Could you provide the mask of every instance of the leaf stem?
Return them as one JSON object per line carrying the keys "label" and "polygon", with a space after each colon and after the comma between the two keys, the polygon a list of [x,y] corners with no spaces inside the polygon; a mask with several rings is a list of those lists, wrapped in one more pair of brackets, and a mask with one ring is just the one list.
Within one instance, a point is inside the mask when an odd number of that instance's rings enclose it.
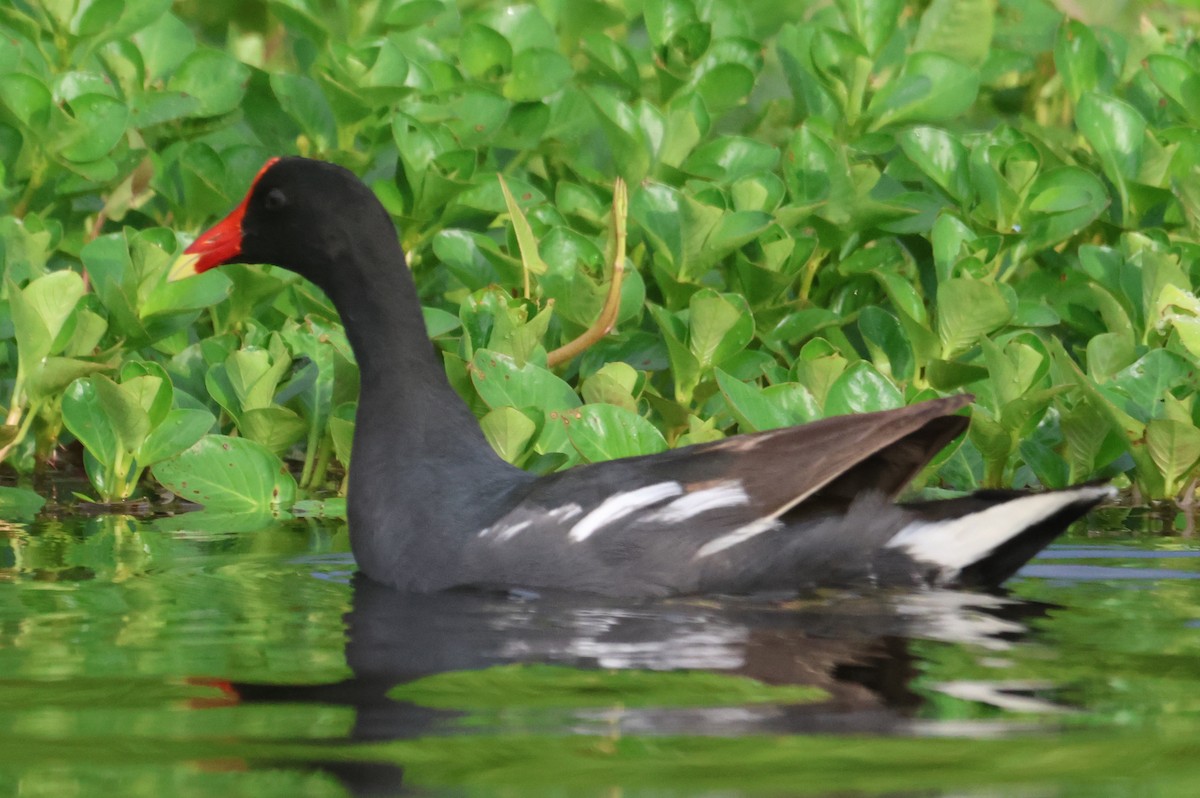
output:
{"label": "leaf stem", "polygon": [[[29,406],[22,419],[19,405],[14,402],[6,419],[6,425],[13,425],[17,419],[21,419],[21,423],[13,439],[0,449],[0,463],[6,458],[14,447],[24,440],[28,433],[34,418],[40,409],[40,405]],[[17,415],[14,417],[14,410]]]}
{"label": "leaf stem", "polygon": [[548,353],[547,362],[551,367],[572,359],[603,338],[614,327],[620,306],[622,284],[625,271],[625,256],[627,229],[628,199],[627,187],[623,179],[617,178],[614,187],[612,215],[612,235],[610,242],[611,278],[604,305],[598,318],[587,330],[575,339]]}
{"label": "leaf stem", "polygon": [[315,416],[313,422],[310,426],[308,438],[306,443],[305,458],[304,464],[299,482],[300,488],[307,488],[311,479],[320,443]]}
{"label": "leaf stem", "polygon": [[319,452],[314,470],[311,476],[310,483],[306,487],[309,491],[324,483],[332,455],[332,448],[329,436],[325,436],[321,441],[319,448]]}

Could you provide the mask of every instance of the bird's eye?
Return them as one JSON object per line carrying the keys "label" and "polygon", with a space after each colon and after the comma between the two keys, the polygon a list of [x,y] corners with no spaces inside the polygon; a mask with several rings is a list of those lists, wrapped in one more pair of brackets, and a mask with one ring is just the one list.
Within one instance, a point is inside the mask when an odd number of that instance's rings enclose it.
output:
{"label": "bird's eye", "polygon": [[264,207],[268,210],[275,210],[285,206],[289,203],[286,196],[279,188],[274,188],[268,192],[264,200]]}

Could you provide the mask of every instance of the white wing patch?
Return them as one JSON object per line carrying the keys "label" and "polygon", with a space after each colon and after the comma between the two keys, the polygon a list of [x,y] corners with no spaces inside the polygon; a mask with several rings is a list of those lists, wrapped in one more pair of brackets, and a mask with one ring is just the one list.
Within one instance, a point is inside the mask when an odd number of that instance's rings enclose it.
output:
{"label": "white wing patch", "polygon": [[[528,528],[535,522],[536,518],[528,518],[518,521],[513,521],[506,517],[492,526],[486,528],[478,533],[478,538],[484,538],[494,535],[497,543],[506,541]],[[544,517],[555,522],[565,522],[582,513],[582,507],[577,503],[573,502],[545,511]]]}
{"label": "white wing patch", "polygon": [[576,503],[572,503],[553,509],[555,510],[548,511],[547,515],[551,520],[558,521],[567,521],[582,513],[582,507]]}
{"label": "white wing patch", "polygon": [[503,542],[511,538],[531,525],[531,520],[527,520],[506,526],[498,530],[495,539],[497,543]]}
{"label": "white wing patch", "polygon": [[740,481],[730,480],[715,486],[687,493],[664,507],[646,516],[644,520],[648,522],[672,524],[681,522],[708,511],[728,507],[748,505],[750,499]]}
{"label": "white wing patch", "polygon": [[887,548],[899,548],[915,559],[940,566],[947,577],[955,576],[964,568],[982,559],[1006,541],[1070,505],[1080,502],[1114,498],[1116,490],[1109,485],[1084,487],[1022,496],[961,517],[938,521],[914,521],[906,526],[885,544]]}
{"label": "white wing patch", "polygon": [[580,520],[569,532],[569,537],[574,543],[585,540],[598,530],[623,518],[640,509],[679,495],[684,492],[680,483],[672,481],[654,484],[630,491],[622,492],[609,497]]}
{"label": "white wing patch", "polygon": [[773,517],[756,520],[708,542],[695,553],[694,560],[707,557],[741,543],[765,532],[782,527],[782,523]]}

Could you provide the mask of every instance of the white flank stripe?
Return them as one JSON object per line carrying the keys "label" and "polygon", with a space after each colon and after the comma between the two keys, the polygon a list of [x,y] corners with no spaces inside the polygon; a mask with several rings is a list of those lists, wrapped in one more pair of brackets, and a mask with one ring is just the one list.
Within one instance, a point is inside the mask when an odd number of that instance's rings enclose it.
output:
{"label": "white flank stripe", "polygon": [[554,521],[566,521],[578,515],[582,512],[582,507],[576,503],[564,505],[549,511],[546,514],[548,518]]}
{"label": "white flank stripe", "polygon": [[694,560],[710,556],[747,540],[760,534],[783,526],[776,518],[762,518],[741,527],[708,542],[695,553]]}
{"label": "white flank stripe", "polygon": [[623,518],[637,510],[678,495],[684,491],[678,482],[665,482],[644,487],[636,490],[619,493],[609,497],[577,523],[569,532],[570,539],[575,543],[586,539],[599,529]]}
{"label": "white flank stripe", "polygon": [[749,503],[749,497],[739,481],[729,481],[716,486],[685,494],[668,505],[647,516],[645,520],[650,522],[679,523],[704,512],[725,507],[743,506]]}
{"label": "white flank stripe", "polygon": [[499,543],[507,540],[513,537],[520,532],[531,525],[531,521],[527,520],[502,528],[497,531],[495,542]]}
{"label": "white flank stripe", "polygon": [[908,524],[885,545],[889,548],[900,548],[917,560],[938,565],[947,570],[950,577],[986,556],[1006,541],[1071,504],[1116,497],[1116,489],[1110,486],[1092,486],[1023,496],[962,517],[938,521],[919,521]]}

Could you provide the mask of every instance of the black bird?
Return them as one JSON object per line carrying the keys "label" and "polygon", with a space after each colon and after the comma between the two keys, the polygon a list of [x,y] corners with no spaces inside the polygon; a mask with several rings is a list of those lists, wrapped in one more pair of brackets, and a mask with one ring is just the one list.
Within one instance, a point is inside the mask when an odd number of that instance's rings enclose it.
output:
{"label": "black bird", "polygon": [[472,414],[449,384],[439,356],[427,336],[419,301],[391,219],[370,189],[349,171],[332,164],[297,157],[268,161],[235,211],[195,241],[170,269],[171,280],[231,262],[272,264],[302,275],[324,291],[339,311],[360,368],[361,386],[349,487],[348,510],[352,548],[360,569],[372,579],[411,592],[457,587],[563,589],[629,597],[681,594],[793,591],[824,585],[995,586],[1007,578],[1091,507],[1114,494],[1112,487],[1092,485],[1041,493],[983,491],[957,500],[897,505],[893,499],[939,450],[966,428],[969,419],[956,414],[972,397],[954,396],[883,412],[828,418],[802,426],[742,436],[653,455],[602,462],[538,478],[505,462],[491,449]]}

